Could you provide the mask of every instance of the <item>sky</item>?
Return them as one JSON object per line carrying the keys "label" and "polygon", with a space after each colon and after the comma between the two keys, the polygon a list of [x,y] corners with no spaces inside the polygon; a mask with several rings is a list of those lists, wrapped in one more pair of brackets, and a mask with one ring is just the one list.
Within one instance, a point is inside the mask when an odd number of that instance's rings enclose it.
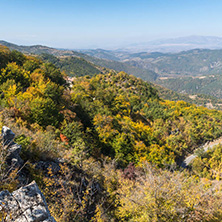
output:
{"label": "sky", "polygon": [[111,48],[120,47],[134,43],[146,42],[157,39],[171,38],[194,35],[213,36],[218,36],[222,37],[222,0],[77,0],[0,0],[0,39],[18,44],[27,45],[41,44],[53,47],[74,49],[87,48]]}

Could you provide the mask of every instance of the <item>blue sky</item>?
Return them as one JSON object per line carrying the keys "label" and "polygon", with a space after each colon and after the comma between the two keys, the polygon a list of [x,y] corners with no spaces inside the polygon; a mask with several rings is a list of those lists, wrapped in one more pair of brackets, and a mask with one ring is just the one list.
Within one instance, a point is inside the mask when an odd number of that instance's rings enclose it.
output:
{"label": "blue sky", "polygon": [[109,48],[122,46],[133,43],[143,42],[158,39],[194,35],[217,36],[222,36],[222,0],[110,0],[46,0],[0,0],[0,39],[20,44],[28,45],[35,44],[42,44],[55,47],[68,48]]}

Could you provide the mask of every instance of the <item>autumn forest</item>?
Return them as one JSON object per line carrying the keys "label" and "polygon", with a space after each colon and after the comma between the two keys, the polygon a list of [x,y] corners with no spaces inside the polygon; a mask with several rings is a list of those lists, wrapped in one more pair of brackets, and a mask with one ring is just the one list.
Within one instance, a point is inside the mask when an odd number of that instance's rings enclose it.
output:
{"label": "autumn forest", "polygon": [[[220,138],[222,134],[222,112],[182,101],[165,100],[161,98],[158,91],[153,84],[123,72],[118,72],[112,69],[107,69],[99,74],[74,76],[71,81],[65,71],[35,55],[27,55],[0,45],[0,126],[9,126],[16,135],[15,142],[22,146],[21,156],[24,161],[22,168],[10,170],[5,162],[5,151],[2,145],[0,152],[0,191],[5,190],[13,191],[26,182],[20,180],[17,174],[22,173],[27,179],[26,183],[35,180],[45,196],[50,212],[58,222],[71,221],[134,221],[144,222],[165,221],[222,221],[222,145],[217,145],[205,152],[198,148],[205,143]],[[195,152],[197,156],[186,169],[181,166],[184,159]],[[42,168],[38,167],[40,162],[44,162],[46,167]],[[54,165],[58,166],[56,171]]]}

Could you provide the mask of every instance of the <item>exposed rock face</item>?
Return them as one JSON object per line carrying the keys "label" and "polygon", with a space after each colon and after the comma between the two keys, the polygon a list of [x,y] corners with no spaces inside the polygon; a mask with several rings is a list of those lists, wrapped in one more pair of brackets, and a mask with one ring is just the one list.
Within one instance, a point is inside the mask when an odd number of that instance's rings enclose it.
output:
{"label": "exposed rock face", "polygon": [[6,126],[4,126],[3,125],[2,130],[3,145],[6,146],[7,146],[7,153],[8,151],[7,157],[7,161],[8,165],[15,167],[19,167],[23,164],[23,160],[21,158],[19,154],[21,150],[21,146],[13,142],[15,135],[12,131],[11,129]]}
{"label": "exposed rock face", "polygon": [[[55,222],[55,219],[51,216],[46,203],[45,199],[43,195],[39,189],[36,183],[34,181],[28,185],[24,186],[17,190],[11,193],[4,191],[0,192],[0,220],[7,222]],[[11,169],[18,167],[18,168],[23,165],[23,161],[19,154],[21,150],[21,146],[13,142],[15,135],[11,129],[3,125],[2,132],[2,141],[7,151],[7,163]]]}
{"label": "exposed rock face", "polygon": [[4,191],[0,192],[0,208],[2,215],[4,215],[7,217],[2,221],[9,222],[41,222],[39,221],[48,222],[56,222],[54,218],[51,216],[46,203],[45,199],[43,195],[39,189],[36,183],[34,181],[28,185],[17,190],[12,193],[7,192],[9,191]]}
{"label": "exposed rock face", "polygon": [[19,167],[22,166],[23,162],[23,161],[20,156],[19,154],[21,150],[21,146],[15,143],[13,143],[13,144],[9,146],[8,151],[8,156],[7,160],[8,164],[15,167]]}

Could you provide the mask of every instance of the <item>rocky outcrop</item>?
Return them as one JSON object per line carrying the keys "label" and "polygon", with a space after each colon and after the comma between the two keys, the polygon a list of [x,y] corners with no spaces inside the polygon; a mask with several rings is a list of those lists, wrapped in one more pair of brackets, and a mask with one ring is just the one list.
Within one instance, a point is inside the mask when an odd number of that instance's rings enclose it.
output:
{"label": "rocky outcrop", "polygon": [[9,166],[18,167],[22,166],[23,162],[19,154],[21,150],[21,146],[15,143],[14,143],[13,139],[14,140],[15,135],[9,127],[3,126],[2,129],[2,137],[3,147],[4,145],[7,149],[7,162]]}
{"label": "rocky outcrop", "polygon": [[[51,216],[44,197],[37,185],[34,181],[33,182],[11,193],[10,194],[8,190],[0,192],[0,220],[6,222],[55,222],[55,219]],[[21,150],[21,146],[17,144],[13,141],[15,136],[11,129],[3,125],[2,132],[2,139],[3,147],[5,148],[7,157],[6,160],[10,170],[17,168],[19,168],[23,165],[23,161],[19,154]],[[21,183],[21,173],[19,173],[18,178]],[[38,164],[41,166],[42,164]]]}
{"label": "rocky outcrop", "polygon": [[11,129],[6,126],[4,126],[3,125],[2,130],[3,144],[5,145],[10,144],[13,140],[15,136],[15,135],[12,131]]}
{"label": "rocky outcrop", "polygon": [[1,221],[10,222],[41,222],[39,221],[48,222],[55,222],[55,219],[51,216],[46,203],[45,199],[43,195],[39,189],[36,183],[34,181],[28,185],[17,190],[12,193],[7,192],[9,191],[4,191],[0,192],[0,215],[4,218],[6,218]]}

